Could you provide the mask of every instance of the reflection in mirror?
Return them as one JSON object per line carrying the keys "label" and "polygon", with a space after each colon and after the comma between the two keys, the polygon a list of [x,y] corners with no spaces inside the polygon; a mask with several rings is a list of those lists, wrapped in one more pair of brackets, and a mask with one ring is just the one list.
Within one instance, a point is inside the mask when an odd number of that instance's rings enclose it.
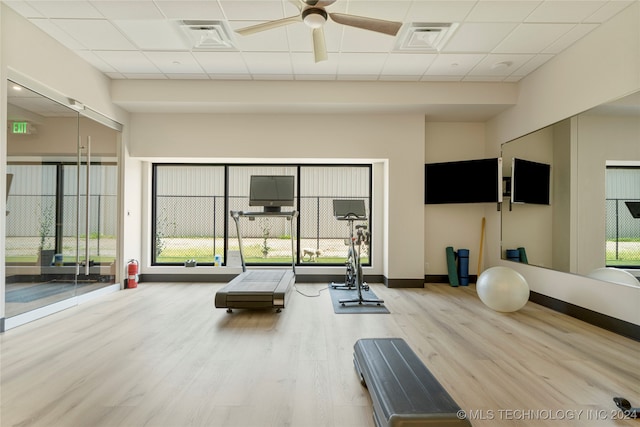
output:
{"label": "reflection in mirror", "polygon": [[511,178],[513,157],[551,165],[550,204],[512,204],[507,195],[502,212],[502,258],[571,273],[586,275],[597,269],[609,266],[630,269],[640,269],[640,219],[635,219],[625,202],[640,201],[640,94],[635,94],[583,113],[504,144],[502,148],[503,176]]}
{"label": "reflection in mirror", "polygon": [[[78,111],[12,81],[7,81],[7,205],[5,235],[5,314],[7,319],[93,291],[115,283],[118,188],[117,148],[119,143],[119,132],[81,115]],[[89,157],[87,138],[91,137],[91,157]]]}

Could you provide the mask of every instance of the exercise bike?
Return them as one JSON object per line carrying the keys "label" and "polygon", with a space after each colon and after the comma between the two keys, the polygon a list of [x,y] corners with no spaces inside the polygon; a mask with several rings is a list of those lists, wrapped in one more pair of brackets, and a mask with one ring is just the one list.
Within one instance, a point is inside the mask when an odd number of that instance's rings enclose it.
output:
{"label": "exercise bike", "polygon": [[[356,303],[360,304],[371,303],[381,305],[384,301],[380,299],[365,299],[362,294],[363,289],[368,290],[369,288],[364,281],[360,257],[360,251],[363,244],[369,244],[370,236],[366,225],[359,225],[355,226],[355,237],[354,234],[354,221],[362,221],[367,219],[364,200],[337,200],[333,200],[334,217],[339,220],[345,220],[349,222],[350,236],[345,284],[341,286],[352,290],[354,286],[357,291],[357,298],[345,299],[340,299],[339,303],[343,306],[349,303]],[[334,288],[340,286],[332,284]]]}
{"label": "exercise bike", "polygon": [[[357,287],[357,280],[359,260],[359,255],[356,251],[354,242],[358,242],[358,246],[361,242],[367,244],[369,243],[369,236],[367,232],[366,241],[363,230],[367,229],[367,225],[356,225],[355,228],[358,232],[354,236],[354,221],[363,219],[363,218],[353,213],[349,213],[345,215],[336,217],[339,219],[348,221],[350,233],[347,257],[345,264],[346,270],[344,284],[331,283],[331,287],[334,289],[341,289],[352,290]],[[362,286],[363,290],[369,290],[369,287],[367,283],[363,281]]]}

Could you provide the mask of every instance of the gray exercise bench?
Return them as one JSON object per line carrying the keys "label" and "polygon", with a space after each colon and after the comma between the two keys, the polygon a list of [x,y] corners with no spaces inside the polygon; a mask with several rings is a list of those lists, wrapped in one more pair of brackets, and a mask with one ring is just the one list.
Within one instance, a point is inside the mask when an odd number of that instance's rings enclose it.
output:
{"label": "gray exercise bench", "polygon": [[388,426],[400,427],[441,426],[451,427],[462,426],[471,426],[470,422],[463,416],[460,408],[403,339],[397,338],[384,338],[380,339],[359,339],[354,346],[354,364],[363,384],[368,388],[373,404],[373,416],[377,427]]}

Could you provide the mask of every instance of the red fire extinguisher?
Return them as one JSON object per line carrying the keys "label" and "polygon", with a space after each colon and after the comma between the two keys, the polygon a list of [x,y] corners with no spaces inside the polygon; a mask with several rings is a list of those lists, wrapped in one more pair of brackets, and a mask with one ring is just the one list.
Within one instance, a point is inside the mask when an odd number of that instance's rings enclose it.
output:
{"label": "red fire extinguisher", "polygon": [[132,259],[127,262],[127,288],[131,289],[132,288],[136,288],[138,284],[138,275],[139,265],[138,260]]}

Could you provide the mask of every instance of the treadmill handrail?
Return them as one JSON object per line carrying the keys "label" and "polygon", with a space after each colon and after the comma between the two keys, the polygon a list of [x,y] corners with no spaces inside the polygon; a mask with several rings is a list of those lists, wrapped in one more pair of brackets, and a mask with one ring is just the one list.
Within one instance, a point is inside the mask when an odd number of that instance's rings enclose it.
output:
{"label": "treadmill handrail", "polygon": [[[284,212],[259,212],[237,211],[231,210],[230,213],[236,224],[236,228],[239,245],[240,258],[243,272],[246,272],[246,264],[244,259],[242,237],[240,227],[240,217],[254,218],[257,217],[282,217],[290,219],[293,224],[293,219],[298,216],[298,211]],[[292,269],[295,275],[295,265],[296,259],[295,255],[294,234],[294,228],[292,223],[290,236],[292,256]]]}

